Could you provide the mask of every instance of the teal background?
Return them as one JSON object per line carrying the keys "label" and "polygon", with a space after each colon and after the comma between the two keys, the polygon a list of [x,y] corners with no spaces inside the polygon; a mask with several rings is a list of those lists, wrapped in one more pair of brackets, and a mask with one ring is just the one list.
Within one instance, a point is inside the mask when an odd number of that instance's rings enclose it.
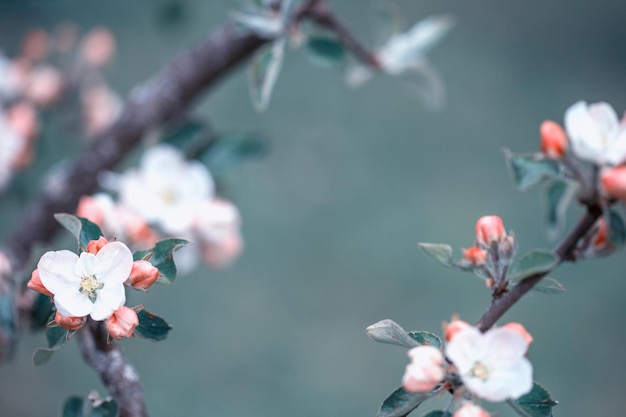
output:
{"label": "teal background", "polygon": [[[407,357],[401,348],[373,343],[364,335],[365,326],[389,317],[407,329],[440,332],[442,322],[454,313],[471,322],[477,320],[489,303],[489,294],[477,278],[437,266],[418,251],[416,242],[446,242],[457,248],[472,245],[474,222],[484,214],[498,214],[518,237],[521,251],[552,246],[541,232],[542,207],[537,189],[520,194],[512,186],[501,154],[504,147],[523,153],[538,150],[538,126],[545,118],[561,121],[566,108],[579,99],[610,102],[620,114],[626,107],[623,78],[626,73],[626,2],[614,0],[584,1],[421,0],[399,2],[409,22],[444,12],[457,17],[457,27],[429,57],[447,84],[447,105],[439,112],[428,111],[395,79],[379,76],[355,92],[344,86],[341,72],[312,67],[301,50],[289,52],[267,113],[257,115],[250,106],[244,70],[232,73],[211,95],[200,100],[192,112],[210,118],[220,130],[261,131],[272,139],[270,155],[230,173],[225,180],[226,195],[237,204],[242,213],[246,252],[231,268],[220,272],[200,270],[168,287],[153,288],[148,295],[134,294],[129,304],[146,303],[149,310],[165,317],[175,328],[166,342],[156,343],[138,339],[121,342],[126,353],[142,376],[150,413],[153,417],[190,416],[374,416],[382,400],[399,385]],[[560,401],[556,416],[623,415],[626,401],[624,382],[624,253],[609,258],[561,267],[554,274],[569,290],[563,296],[529,295],[504,318],[523,322],[536,339],[529,352],[536,378]],[[155,72],[176,53],[202,40],[239,3],[227,1],[179,1],[181,21],[164,18],[170,0],[98,1],[1,1],[0,6],[0,46],[12,55],[24,34],[34,26],[50,29],[63,20],[75,21],[85,30],[97,25],[109,26],[119,40],[117,60],[107,74],[112,86],[123,94]],[[31,351],[45,342],[43,334],[25,334],[12,361],[0,367],[0,416],[5,417],[57,416],[64,397],[103,389],[94,372],[83,364],[74,341],[55,355],[50,363],[37,369],[31,363]],[[360,39],[371,39],[367,13],[360,1],[331,2]],[[11,199],[1,208],[0,239],[7,235],[22,206]],[[569,226],[581,213],[571,209]],[[26,193],[37,185],[22,181]],[[501,416],[515,415],[504,408]]]}

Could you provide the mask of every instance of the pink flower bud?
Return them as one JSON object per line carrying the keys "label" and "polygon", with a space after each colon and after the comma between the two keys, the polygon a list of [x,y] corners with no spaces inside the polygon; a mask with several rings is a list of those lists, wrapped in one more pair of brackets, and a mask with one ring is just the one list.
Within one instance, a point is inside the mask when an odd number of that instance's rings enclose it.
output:
{"label": "pink flower bud", "polygon": [[47,296],[52,297],[53,295],[42,283],[40,278],[38,269],[35,269],[32,273],[30,279],[27,284],[27,287],[35,291]]}
{"label": "pink flower bud", "polygon": [[105,212],[99,203],[97,199],[91,196],[82,196],[79,201],[78,206],[76,210],[76,216],[85,218],[98,225],[101,227],[103,226],[105,218]]}
{"label": "pink flower bud", "polygon": [[499,243],[501,239],[507,235],[502,221],[500,217],[491,215],[493,216],[484,216],[479,219],[476,224],[476,239],[479,244],[486,247],[491,247],[492,244]]}
{"label": "pink flower bud", "polygon": [[600,180],[602,188],[606,194],[626,202],[626,165],[613,168],[608,168],[602,171]]}
{"label": "pink flower bud", "polygon": [[465,260],[469,261],[472,265],[477,266],[481,266],[485,264],[488,258],[488,253],[484,249],[476,247],[472,247],[463,250],[463,255]]}
{"label": "pink flower bud", "polygon": [[454,319],[449,323],[444,323],[443,327],[444,331],[444,337],[447,343],[460,331],[472,327],[470,324],[462,320],[452,318]]}
{"label": "pink flower bud", "polygon": [[515,322],[511,322],[501,327],[507,329],[508,329],[518,334],[523,337],[527,344],[528,345],[530,345],[533,341],[534,340],[532,336],[525,328],[522,324]]}
{"label": "pink flower bud", "polygon": [[88,243],[87,252],[91,253],[92,254],[97,254],[99,250],[107,244],[110,242],[105,238],[101,236],[98,240],[93,240]]}
{"label": "pink flower bud", "polygon": [[419,346],[410,350],[408,354],[412,361],[406,368],[403,378],[403,386],[406,391],[411,392],[426,392],[431,390],[439,384],[445,375],[445,372],[443,368],[444,358],[440,350],[432,346]]}
{"label": "pink flower bud", "polygon": [[466,403],[454,413],[453,417],[490,417],[489,413],[480,407],[470,403]]}
{"label": "pink flower bud", "polygon": [[74,331],[80,329],[84,325],[85,321],[85,317],[69,317],[61,315],[57,310],[55,317],[55,323],[60,326],[66,328],[67,330]]}
{"label": "pink flower bud", "polygon": [[567,151],[568,147],[568,143],[566,134],[563,128],[557,123],[553,121],[547,120],[542,123],[540,127],[541,149],[543,154],[552,159],[558,159],[563,157]]}
{"label": "pink flower bud", "polygon": [[158,278],[160,274],[158,269],[149,262],[144,260],[134,261],[133,263],[129,279],[127,281],[131,286],[142,289],[146,289],[150,287]]}
{"label": "pink flower bud", "polygon": [[125,337],[129,337],[133,336],[134,330],[139,323],[137,313],[132,309],[125,306],[121,306],[106,320],[105,325],[110,335],[113,339],[119,340]]}

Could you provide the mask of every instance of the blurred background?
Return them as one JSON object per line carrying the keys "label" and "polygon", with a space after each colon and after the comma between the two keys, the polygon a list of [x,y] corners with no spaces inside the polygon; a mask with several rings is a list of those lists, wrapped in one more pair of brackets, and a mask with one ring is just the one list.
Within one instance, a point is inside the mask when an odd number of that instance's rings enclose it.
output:
{"label": "blurred background", "polygon": [[[372,343],[364,333],[365,326],[389,317],[408,330],[429,330],[441,334],[441,323],[456,313],[469,322],[477,321],[491,297],[477,278],[437,266],[418,251],[419,241],[448,243],[458,248],[472,245],[474,223],[481,215],[498,214],[517,235],[522,253],[536,247],[553,247],[541,230],[543,211],[537,188],[523,193],[514,190],[501,154],[504,147],[520,152],[538,151],[538,126],[545,118],[562,122],[564,111],[577,100],[610,102],[620,115],[626,107],[623,78],[626,73],[626,3],[618,0],[501,2],[496,0],[398,1],[408,24],[433,14],[450,13],[458,24],[429,57],[447,85],[447,103],[441,111],[428,110],[396,79],[380,75],[354,92],[344,85],[342,71],[313,68],[302,51],[289,51],[267,112],[256,114],[249,101],[245,71],[234,72],[194,106],[193,113],[211,119],[219,130],[258,131],[272,139],[270,155],[229,172],[224,192],[242,212],[245,253],[225,271],[200,269],[167,287],[159,286],[132,298],[165,318],[175,327],[166,342],[154,343],[141,339],[121,341],[125,352],[141,374],[150,416],[374,416],[385,397],[399,386],[407,358],[403,348]],[[623,374],[626,370],[623,324],[626,261],[623,252],[609,258],[560,267],[554,274],[568,289],[562,296],[530,294],[503,319],[523,322],[536,339],[529,352],[536,377],[560,403],[555,415],[622,415],[625,405]],[[34,27],[50,30],[63,21],[75,22],[84,31],[100,25],[110,28],[119,43],[116,59],[105,75],[112,87],[123,95],[154,73],[177,52],[201,41],[240,4],[230,1],[155,0],[117,1],[0,1],[0,46],[9,56],[17,51],[25,34]],[[84,394],[93,389],[105,393],[95,373],[83,363],[74,340],[38,369],[31,362],[32,351],[46,342],[42,333],[24,333],[13,360],[0,366],[0,416],[5,417],[57,416],[65,397]],[[332,0],[337,12],[364,42],[371,43],[371,30],[364,2]],[[4,239],[19,214],[20,200],[3,202],[0,230]],[[574,207],[569,212],[570,227],[581,212]],[[510,409],[486,406],[507,416],[516,415]],[[27,195],[37,185],[21,181]]]}

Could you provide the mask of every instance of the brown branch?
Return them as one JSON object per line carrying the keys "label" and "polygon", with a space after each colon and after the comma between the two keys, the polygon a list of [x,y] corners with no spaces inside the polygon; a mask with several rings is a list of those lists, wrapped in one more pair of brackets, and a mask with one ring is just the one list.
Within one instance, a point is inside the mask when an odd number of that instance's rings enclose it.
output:
{"label": "brown branch", "polygon": [[602,207],[595,205],[587,206],[587,211],[585,215],[574,228],[555,249],[554,252],[559,259],[557,263],[551,270],[533,275],[523,280],[509,291],[503,294],[498,298],[494,299],[490,306],[477,323],[477,328],[484,332],[493,326],[499,318],[507,312],[517,301],[537,284],[550,272],[560,265],[563,261],[570,261],[575,259],[573,252],[576,247],[577,242],[588,232],[602,214]]}
{"label": "brown branch", "polygon": [[117,401],[120,412],[119,417],[148,417],[143,391],[139,375],[135,369],[124,357],[120,348],[113,343],[107,343],[108,334],[102,322],[89,321],[78,333],[80,351],[84,359],[98,374],[103,384],[109,393]]}

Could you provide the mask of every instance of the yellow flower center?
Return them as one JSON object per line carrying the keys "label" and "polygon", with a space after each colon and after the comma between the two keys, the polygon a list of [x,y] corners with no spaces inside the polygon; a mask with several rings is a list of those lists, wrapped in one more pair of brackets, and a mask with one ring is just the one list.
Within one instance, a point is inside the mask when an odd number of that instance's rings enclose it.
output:
{"label": "yellow flower center", "polygon": [[79,291],[84,295],[88,296],[88,297],[93,304],[97,300],[97,295],[96,291],[104,287],[104,283],[100,282],[101,281],[96,280],[95,276],[89,274],[89,276],[81,278],[80,286]]}
{"label": "yellow flower center", "polygon": [[477,361],[469,372],[470,377],[471,376],[476,377],[484,381],[488,379],[490,373],[488,367],[482,363]]}
{"label": "yellow flower center", "polygon": [[172,204],[176,203],[177,199],[177,195],[176,191],[170,188],[166,188],[161,194],[161,197],[163,201],[167,204]]}

